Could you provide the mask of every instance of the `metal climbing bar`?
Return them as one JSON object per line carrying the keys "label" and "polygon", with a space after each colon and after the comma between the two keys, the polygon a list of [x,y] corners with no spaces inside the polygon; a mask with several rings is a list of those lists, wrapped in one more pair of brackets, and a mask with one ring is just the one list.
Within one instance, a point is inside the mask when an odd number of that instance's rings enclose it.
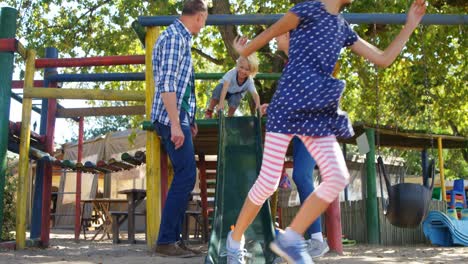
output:
{"label": "metal climbing bar", "polygon": [[[117,81],[145,81],[145,73],[110,73],[88,74],[59,74],[47,76],[46,79],[53,82],[94,82]],[[195,79],[202,80],[218,80],[223,77],[225,73],[195,73]],[[277,80],[281,77],[281,73],[258,73],[255,77],[255,79],[262,80]]]}
{"label": "metal climbing bar", "polygon": [[[267,25],[275,23],[284,14],[261,14],[235,15],[219,14],[221,15],[209,15],[205,25]],[[404,24],[406,21],[406,14],[371,13],[346,13],[342,15],[350,24]],[[464,25],[468,24],[468,15],[456,14],[427,14],[422,19],[421,24],[432,25]],[[178,16],[140,16],[137,21],[143,26],[166,26],[171,24]]]}
{"label": "metal climbing bar", "polygon": [[103,56],[99,57],[77,58],[48,59],[48,58],[37,59],[35,64],[36,68],[57,67],[79,67],[102,66],[125,65],[141,64],[145,64],[145,59],[144,55],[129,55],[127,56]]}
{"label": "metal climbing bar", "polygon": [[23,57],[21,58],[26,58],[26,50],[24,47],[17,39],[13,38],[3,38],[5,39],[0,39],[0,52],[17,52]]}
{"label": "metal climbing bar", "polygon": [[[24,81],[20,80],[13,80],[12,83],[11,88],[14,89],[20,89],[24,88]],[[43,86],[44,82],[43,80],[34,80],[33,83],[33,87],[39,87]]]}

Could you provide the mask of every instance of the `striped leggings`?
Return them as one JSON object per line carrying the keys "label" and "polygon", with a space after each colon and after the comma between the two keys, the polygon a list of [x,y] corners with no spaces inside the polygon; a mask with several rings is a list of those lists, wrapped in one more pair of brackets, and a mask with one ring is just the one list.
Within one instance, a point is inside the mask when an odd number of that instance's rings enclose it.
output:
{"label": "striped leggings", "polygon": [[[334,136],[321,137],[301,136],[298,135],[319,166],[322,182],[314,191],[318,198],[330,203],[334,200],[345,187],[349,180],[349,175],[344,158],[338,143]],[[266,133],[263,159],[260,174],[255,183],[249,192],[248,197],[255,205],[262,205],[274,192],[278,186],[284,163],[286,152],[289,144],[294,135],[268,132]]]}

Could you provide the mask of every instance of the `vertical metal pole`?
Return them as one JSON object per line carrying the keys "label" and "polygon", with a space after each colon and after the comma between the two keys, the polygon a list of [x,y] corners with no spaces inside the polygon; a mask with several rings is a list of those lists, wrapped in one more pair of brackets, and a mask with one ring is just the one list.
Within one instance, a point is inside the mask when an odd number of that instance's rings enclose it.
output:
{"label": "vertical metal pole", "polygon": [[[42,224],[41,233],[41,242],[42,246],[46,247],[49,245],[50,233],[50,211],[52,179],[53,167],[51,163],[44,163],[44,173],[42,195],[42,223],[48,223],[46,224]],[[53,156],[54,153],[54,137],[56,117],[57,105],[57,99],[48,99],[47,111],[46,132],[46,139],[45,148],[46,152]],[[50,48],[52,53],[56,53],[55,57],[58,57],[58,52],[55,48]],[[57,83],[49,83],[48,87],[57,87]],[[46,74],[52,74],[57,72],[51,69],[51,72],[47,71]]]}
{"label": "vertical metal pole", "polygon": [[[39,160],[36,167],[36,176],[34,184],[34,196],[32,214],[32,219],[35,221],[31,221],[31,229],[30,238],[33,239],[39,238],[41,234],[42,219],[43,191],[44,185],[45,161]],[[40,135],[46,135],[47,131],[47,124],[49,101],[48,99],[42,99],[41,111],[40,130]],[[49,47],[45,49],[45,58],[58,58],[58,50],[54,48]],[[56,68],[45,68],[44,73],[45,77],[52,73],[56,73]],[[49,87],[50,83],[46,78],[44,78],[44,87]],[[50,99],[55,101],[57,99]]]}
{"label": "vertical metal pole", "polygon": [[325,217],[326,221],[325,223],[328,242],[330,249],[338,253],[339,254],[343,254],[342,235],[341,214],[340,203],[340,199],[338,196],[329,206],[325,212]]}
{"label": "vertical metal pole", "polygon": [[428,180],[428,176],[430,175],[428,172],[428,156],[427,149],[423,149],[421,152],[422,167],[423,185],[426,186],[427,186]]}
{"label": "vertical metal pole", "polygon": [[441,192],[442,200],[446,202],[447,201],[446,196],[446,188],[445,183],[444,168],[443,151],[442,138],[440,137],[437,138],[438,146],[438,150],[439,164],[440,176]]}
{"label": "vertical metal pole", "polygon": [[[161,218],[161,206],[160,195],[161,191],[160,166],[160,140],[155,132],[147,131],[146,158],[147,200],[147,228],[147,245],[149,250],[151,250],[155,244],[159,229]],[[155,88],[154,79],[152,69],[152,49],[159,33],[158,27],[147,27],[145,43],[146,50],[145,54],[146,68],[145,72],[146,86],[146,102],[145,106],[146,114],[146,118],[150,119]]]}
{"label": "vertical metal pole", "polygon": [[371,128],[367,128],[366,133],[369,144],[369,151],[366,155],[366,163],[367,185],[366,209],[367,231],[367,239],[369,244],[378,244],[380,240],[379,223],[379,218],[377,198],[376,179],[375,154],[375,131]]}
{"label": "vertical metal pole", "polygon": [[[79,242],[80,231],[81,223],[81,192],[82,178],[81,180],[82,173],[81,171],[77,171],[76,176],[76,186],[75,209],[75,242]],[[84,137],[84,117],[80,117],[79,122],[78,148],[77,162],[82,162],[83,149]]]}
{"label": "vertical metal pole", "polygon": [[[345,187],[344,192],[344,197],[345,201],[349,201],[349,184]],[[342,146],[343,157],[344,156],[346,162],[347,152],[347,146],[348,145],[344,144]]]}
{"label": "vertical metal pole", "polygon": [[[11,52],[0,52],[0,235],[3,228],[3,217],[4,191],[7,161],[9,124],[10,104],[11,92],[12,76],[14,68],[14,54]],[[5,7],[0,8],[0,38],[14,38],[16,33],[16,21],[18,13],[16,9]]]}
{"label": "vertical metal pole", "polygon": [[[325,212],[325,224],[327,235],[329,245],[332,250],[340,254],[343,254],[342,235],[341,215],[340,200],[339,195],[329,206]],[[338,76],[340,69],[340,65],[341,64],[337,63],[332,74],[335,78]],[[346,160],[345,150],[343,154]],[[347,192],[347,186],[344,191]]]}
{"label": "vertical metal pole", "polygon": [[[16,217],[16,249],[24,249],[26,236],[26,219],[27,197],[29,182],[29,161],[30,139],[30,128],[32,104],[32,99],[24,96],[23,100],[21,129],[20,140],[19,173],[18,177],[17,192]],[[33,50],[28,50],[27,53],[25,79],[25,88],[33,88],[33,80],[35,69],[35,60],[36,52]]]}
{"label": "vertical metal pole", "polygon": [[107,198],[111,198],[111,192],[112,182],[111,173],[105,173],[104,176],[104,184],[103,182],[104,188],[103,188],[104,190],[103,197]]}

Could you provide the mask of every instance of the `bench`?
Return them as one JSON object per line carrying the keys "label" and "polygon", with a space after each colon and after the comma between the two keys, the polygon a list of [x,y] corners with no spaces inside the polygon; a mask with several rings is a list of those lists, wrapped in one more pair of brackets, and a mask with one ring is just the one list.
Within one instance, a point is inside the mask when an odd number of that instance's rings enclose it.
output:
{"label": "bench", "polygon": [[[112,217],[112,225],[113,243],[116,244],[121,242],[119,235],[120,231],[120,227],[125,220],[127,220],[128,216],[128,212],[122,211],[110,211],[110,213]],[[134,215],[137,216],[146,216],[146,214],[146,212],[135,212]],[[126,231],[130,234],[135,234],[135,230],[128,230]],[[145,233],[145,241],[146,239],[146,231]],[[146,217],[145,218],[145,226],[146,224]],[[131,241],[129,242],[133,242],[135,241]]]}

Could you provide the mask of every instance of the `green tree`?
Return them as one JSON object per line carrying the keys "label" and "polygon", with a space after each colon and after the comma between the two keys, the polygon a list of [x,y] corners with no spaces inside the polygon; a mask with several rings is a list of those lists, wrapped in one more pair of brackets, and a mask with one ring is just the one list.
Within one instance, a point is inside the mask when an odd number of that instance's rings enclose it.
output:
{"label": "green tree", "polygon": [[7,168],[5,178],[5,183],[3,204],[3,217],[4,221],[2,226],[2,230],[0,230],[0,241],[14,240],[14,234],[16,222],[16,197],[17,179],[14,174],[14,170],[17,166],[18,160],[12,157],[8,157],[7,162]]}
{"label": "green tree", "polygon": [[[414,130],[464,136],[468,136],[468,101],[459,98],[468,98],[467,79],[467,49],[466,26],[449,26],[432,25],[419,27],[396,62],[385,70],[375,69],[373,65],[347,51],[343,52],[340,62],[341,68],[340,77],[348,82],[341,107],[348,112],[353,121],[376,124],[378,115],[380,124],[404,130]],[[127,1],[91,0],[76,1],[26,0],[21,1],[3,0],[7,4],[19,9],[21,15],[18,32],[18,37],[31,48],[37,49],[40,56],[44,53],[44,47],[53,46],[59,49],[61,57],[143,54],[142,46],[130,25],[140,15],[174,15],[180,12],[182,1],[168,0]],[[267,27],[259,25],[206,27],[194,41],[193,50],[196,72],[224,72],[233,67],[236,55],[231,46],[232,40],[240,34],[253,38]],[[249,1],[213,0],[209,12],[213,14],[252,14],[259,13],[270,14],[283,13],[300,0],[253,0]],[[378,0],[360,0],[347,7],[343,12],[364,13],[405,13],[412,1]],[[354,26],[355,31],[362,37],[382,48],[387,46],[401,28],[401,25],[370,25],[363,24]],[[464,149],[443,151],[449,177],[467,177],[468,150]],[[427,14],[467,14],[468,6],[465,0],[435,0],[430,2]],[[280,72],[283,66],[283,60],[272,43],[258,52],[262,72]],[[197,81],[198,112],[196,116],[201,118],[215,82]],[[144,90],[143,82],[104,83],[81,84],[85,87],[107,89]],[[142,72],[143,66],[96,67],[79,69],[63,69],[68,72]],[[263,102],[268,102],[275,90],[276,81],[255,81]],[[240,111],[247,112],[249,107],[245,102]],[[376,82],[379,88],[379,101],[376,100]]]}

